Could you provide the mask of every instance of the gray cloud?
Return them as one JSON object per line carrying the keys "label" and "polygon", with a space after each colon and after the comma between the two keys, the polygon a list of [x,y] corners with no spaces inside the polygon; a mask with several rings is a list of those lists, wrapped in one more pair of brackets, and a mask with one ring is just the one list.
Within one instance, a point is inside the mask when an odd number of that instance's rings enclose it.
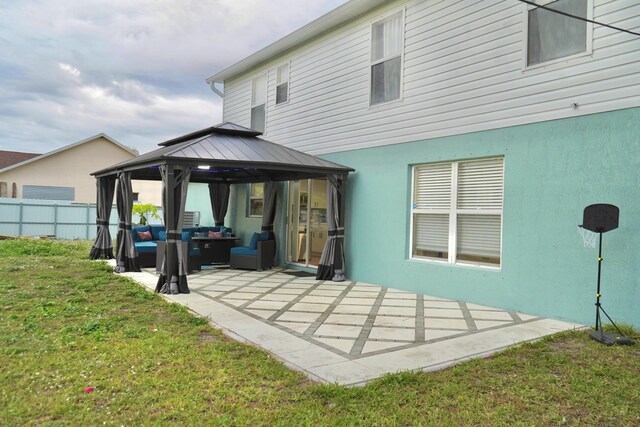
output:
{"label": "gray cloud", "polygon": [[154,148],[157,142],[219,122],[221,118],[221,103],[204,82],[207,77],[292,31],[340,4],[346,0],[269,1],[241,0],[20,0],[0,5],[0,149],[22,151],[45,152],[77,141],[103,131],[124,144],[144,152]]}

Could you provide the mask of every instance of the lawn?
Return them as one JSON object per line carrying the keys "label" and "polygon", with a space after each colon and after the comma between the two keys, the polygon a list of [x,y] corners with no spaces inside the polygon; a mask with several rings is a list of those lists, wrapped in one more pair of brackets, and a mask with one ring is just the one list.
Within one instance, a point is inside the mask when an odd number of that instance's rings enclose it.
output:
{"label": "lawn", "polygon": [[287,368],[260,349],[235,342],[176,304],[172,304],[125,278],[114,275],[104,263],[88,261],[88,242],[65,242],[16,240],[0,242],[0,425],[383,425],[640,425],[640,345],[625,347],[605,347],[587,338],[585,331],[565,333],[435,373],[403,373],[386,376],[364,387],[352,388],[317,384]]}

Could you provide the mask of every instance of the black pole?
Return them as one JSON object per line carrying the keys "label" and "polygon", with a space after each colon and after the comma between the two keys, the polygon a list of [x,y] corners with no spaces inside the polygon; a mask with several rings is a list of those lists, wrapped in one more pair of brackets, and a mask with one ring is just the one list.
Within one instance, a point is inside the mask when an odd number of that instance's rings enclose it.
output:
{"label": "black pole", "polygon": [[603,262],[602,253],[602,233],[600,230],[599,235],[599,244],[598,265],[597,288],[596,298],[597,296],[596,305],[596,317],[595,330],[598,331],[601,327],[600,312],[600,296],[601,298],[600,290],[601,274],[602,260]]}

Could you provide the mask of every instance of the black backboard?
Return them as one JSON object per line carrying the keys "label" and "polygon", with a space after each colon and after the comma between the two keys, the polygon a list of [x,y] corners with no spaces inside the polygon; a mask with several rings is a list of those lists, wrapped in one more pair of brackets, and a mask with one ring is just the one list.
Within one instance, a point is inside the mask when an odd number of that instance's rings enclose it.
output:
{"label": "black backboard", "polygon": [[618,228],[619,216],[619,208],[610,204],[594,204],[586,207],[583,213],[583,222],[582,227],[593,232],[602,233],[610,231]]}

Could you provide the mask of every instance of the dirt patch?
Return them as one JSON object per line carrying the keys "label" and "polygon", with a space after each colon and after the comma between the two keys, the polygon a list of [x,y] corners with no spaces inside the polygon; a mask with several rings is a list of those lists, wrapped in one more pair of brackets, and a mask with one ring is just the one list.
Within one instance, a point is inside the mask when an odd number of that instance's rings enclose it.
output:
{"label": "dirt patch", "polygon": [[209,333],[201,333],[199,337],[199,342],[203,344],[220,342],[220,339]]}
{"label": "dirt patch", "polygon": [[554,350],[561,351],[569,354],[572,356],[577,356],[582,353],[587,344],[585,342],[573,339],[567,339],[549,343],[549,347]]}

